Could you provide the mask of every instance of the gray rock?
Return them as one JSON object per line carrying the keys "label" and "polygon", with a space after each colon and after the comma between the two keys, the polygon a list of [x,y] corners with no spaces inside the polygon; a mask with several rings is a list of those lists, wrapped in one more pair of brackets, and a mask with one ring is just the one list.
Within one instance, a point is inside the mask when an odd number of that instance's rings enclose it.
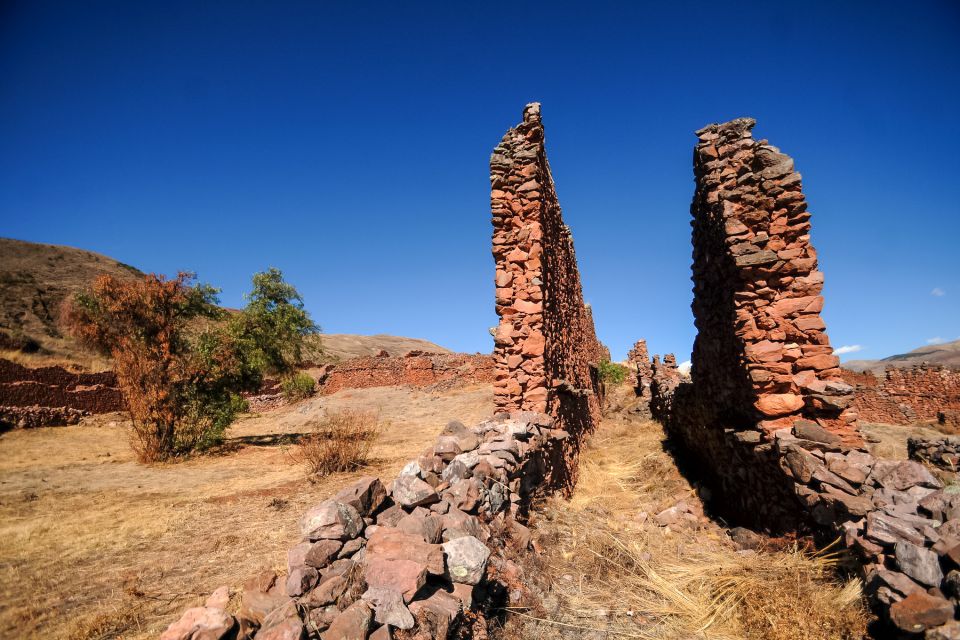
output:
{"label": "gray rock", "polygon": [[408,475],[401,475],[392,483],[392,496],[395,502],[404,507],[412,508],[418,506],[427,505],[440,500],[439,496],[434,488],[424,481],[416,477]]}
{"label": "gray rock", "polygon": [[348,540],[356,537],[361,533],[364,527],[364,522],[359,512],[352,506],[330,499],[308,510],[300,520],[300,529],[303,536],[313,541],[323,539]]}
{"label": "gray rock", "polygon": [[464,536],[441,544],[446,558],[447,574],[450,580],[454,582],[475,585],[483,579],[491,551],[478,539],[472,536]]}
{"label": "gray rock", "polygon": [[937,554],[920,546],[907,542],[897,542],[894,547],[897,563],[903,573],[926,586],[939,587],[943,577]]}
{"label": "gray rock", "polygon": [[405,604],[401,593],[397,590],[383,587],[374,587],[369,589],[361,596],[364,601],[368,602],[373,609],[375,622],[382,624],[387,624],[400,629],[411,629],[414,625],[414,618]]}

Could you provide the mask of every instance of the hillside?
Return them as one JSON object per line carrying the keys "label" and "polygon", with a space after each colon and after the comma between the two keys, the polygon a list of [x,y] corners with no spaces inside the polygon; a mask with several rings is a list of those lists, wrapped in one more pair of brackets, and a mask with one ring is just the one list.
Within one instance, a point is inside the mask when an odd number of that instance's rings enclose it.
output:
{"label": "hillside", "polygon": [[902,367],[908,367],[922,363],[933,364],[960,368],[960,340],[936,345],[930,345],[918,348],[906,353],[893,355],[879,360],[852,360],[841,364],[843,368],[854,371],[861,372],[869,370],[876,373],[883,372],[887,366]]}
{"label": "hillside", "polygon": [[379,334],[371,336],[347,334],[323,334],[321,339],[325,354],[341,359],[376,355],[385,350],[391,355],[398,356],[414,350],[435,353],[452,353],[447,349],[426,340]]}
{"label": "hillside", "polygon": [[[100,370],[109,368],[109,362],[82,349],[69,337],[59,331],[57,321],[61,305],[68,296],[86,286],[101,274],[109,274],[119,278],[134,278],[144,275],[138,269],[97,253],[71,247],[36,243],[4,238],[0,238],[0,355],[29,366],[60,364],[83,369]],[[375,355],[384,349],[392,355],[401,355],[412,350],[449,353],[447,349],[425,340],[387,335],[366,336],[345,334],[328,334],[321,337],[324,354],[339,359]]]}

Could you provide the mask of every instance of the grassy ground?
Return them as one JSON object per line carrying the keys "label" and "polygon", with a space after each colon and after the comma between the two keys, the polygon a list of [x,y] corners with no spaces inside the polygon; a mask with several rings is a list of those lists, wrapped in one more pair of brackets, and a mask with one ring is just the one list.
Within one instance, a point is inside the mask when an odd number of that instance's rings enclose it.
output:
{"label": "grassy ground", "polygon": [[538,594],[516,610],[500,637],[533,640],[564,638],[579,640],[609,638],[705,639],[828,640],[861,638],[868,620],[857,581],[843,582],[833,576],[830,558],[814,557],[790,544],[780,544],[778,550],[738,551],[721,525],[702,518],[697,525],[666,528],[653,523],[654,514],[683,500],[698,510],[697,491],[679,474],[671,456],[663,451],[664,434],[659,424],[619,414],[607,418],[583,454],[579,484],[571,501],[556,499],[547,504],[534,528],[544,553],[524,566],[526,575],[536,583]]}
{"label": "grassy ground", "polygon": [[[155,638],[184,608],[195,605],[220,584],[235,587],[261,567],[285,568],[285,551],[297,541],[296,520],[304,510],[364,473],[388,479],[432,441],[448,420],[477,421],[488,416],[492,401],[490,388],[478,386],[441,393],[399,388],[349,390],[241,421],[231,429],[229,445],[221,453],[168,465],[138,465],[127,447],[123,417],[98,417],[86,425],[8,432],[0,438],[0,638]],[[336,474],[316,483],[308,482],[304,468],[292,460],[291,436],[307,431],[309,421],[325,411],[342,408],[377,410],[385,428],[373,449],[374,464],[358,473]]]}

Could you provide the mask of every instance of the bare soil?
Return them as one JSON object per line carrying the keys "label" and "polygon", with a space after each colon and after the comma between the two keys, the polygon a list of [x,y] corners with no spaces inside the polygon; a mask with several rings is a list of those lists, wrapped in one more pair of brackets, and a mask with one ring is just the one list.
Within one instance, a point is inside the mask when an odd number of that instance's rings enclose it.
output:
{"label": "bare soil", "polygon": [[[441,392],[399,387],[348,390],[241,420],[229,431],[229,441],[221,451],[172,464],[144,466],[135,462],[127,445],[126,424],[122,416],[98,416],[79,426],[7,432],[0,442],[0,638],[155,638],[184,608],[198,604],[219,585],[237,586],[262,567],[285,569],[285,551],[297,541],[296,520],[304,510],[360,476],[372,474],[388,481],[410,459],[421,452],[451,418],[471,423],[489,416],[493,391],[486,384]],[[305,468],[295,461],[295,438],[310,429],[310,420],[341,407],[378,411],[383,429],[373,449],[371,467],[352,473],[335,474],[318,481],[308,480]]]}

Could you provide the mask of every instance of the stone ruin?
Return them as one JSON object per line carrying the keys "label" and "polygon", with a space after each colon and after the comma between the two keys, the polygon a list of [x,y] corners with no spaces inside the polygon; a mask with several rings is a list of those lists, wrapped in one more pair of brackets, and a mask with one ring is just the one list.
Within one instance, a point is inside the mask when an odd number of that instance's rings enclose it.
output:
{"label": "stone ruin", "polygon": [[73,373],[59,366],[29,368],[8,360],[0,359],[0,424],[15,428],[23,428],[77,424],[83,416],[93,413],[106,413],[123,410],[125,405],[114,374],[110,372],[92,373]]}
{"label": "stone ruin", "polygon": [[650,386],[652,382],[653,374],[653,369],[646,342],[644,339],[640,339],[634,345],[627,354],[627,362],[630,372],[630,378],[633,383],[636,390],[637,394],[645,403],[649,404],[651,396]]}
{"label": "stone ruin", "polygon": [[868,371],[860,373],[843,370],[843,380],[856,387],[854,405],[862,420],[874,423],[909,425],[919,422],[936,420],[942,424],[953,423],[954,428],[960,428],[960,421],[945,418],[960,415],[960,370],[942,366],[921,364],[906,368],[898,368],[889,366],[880,376]]}
{"label": "stone ruin", "polygon": [[[603,395],[596,365],[610,355],[596,338],[591,310],[584,302],[570,228],[564,225],[547,157],[539,102],[526,106],[521,123],[508,131],[490,157],[491,203],[493,222],[493,255],[495,259],[495,305],[500,320],[495,335],[494,359],[495,363],[494,401],[497,412],[528,411],[550,414],[557,422],[557,427],[574,435],[564,466],[575,475],[579,440],[596,426],[600,416]],[[571,476],[569,486],[576,480]]]}
{"label": "stone ruin", "polygon": [[773,531],[814,531],[829,540],[839,537],[862,567],[868,593],[890,635],[928,633],[927,638],[960,638],[960,622],[954,618],[960,597],[960,495],[950,491],[920,463],[877,459],[863,449],[851,385],[844,382],[821,317],[823,280],[810,239],[810,216],[792,160],[765,141],[752,138],[753,119],[741,119],[701,129],[694,156],[696,190],[691,210],[693,217],[693,309],[698,333],[693,352],[692,382],[680,384],[663,398],[653,389],[658,415],[684,454],[693,458],[716,498],[711,505],[730,519]]}
{"label": "stone ruin", "polygon": [[543,147],[543,131],[537,103],[526,107],[523,123],[510,130],[491,158],[492,203],[497,286],[496,309],[501,318],[494,357],[496,398],[495,417],[472,427],[451,421],[433,444],[386,486],[375,478],[364,478],[309,510],[299,522],[303,540],[290,550],[285,578],[270,570],[250,578],[244,586],[239,613],[228,614],[229,588],[218,589],[202,607],[191,608],[162,634],[162,640],[253,638],[260,640],[302,640],[309,636],[329,640],[378,640],[400,638],[486,637],[485,611],[504,606],[520,571],[509,559],[510,554],[528,550],[531,535],[523,523],[533,502],[557,490],[568,490],[574,482],[578,448],[599,420],[601,392],[594,365],[607,355],[595,337],[590,309],[584,303],[569,229],[563,225]]}

